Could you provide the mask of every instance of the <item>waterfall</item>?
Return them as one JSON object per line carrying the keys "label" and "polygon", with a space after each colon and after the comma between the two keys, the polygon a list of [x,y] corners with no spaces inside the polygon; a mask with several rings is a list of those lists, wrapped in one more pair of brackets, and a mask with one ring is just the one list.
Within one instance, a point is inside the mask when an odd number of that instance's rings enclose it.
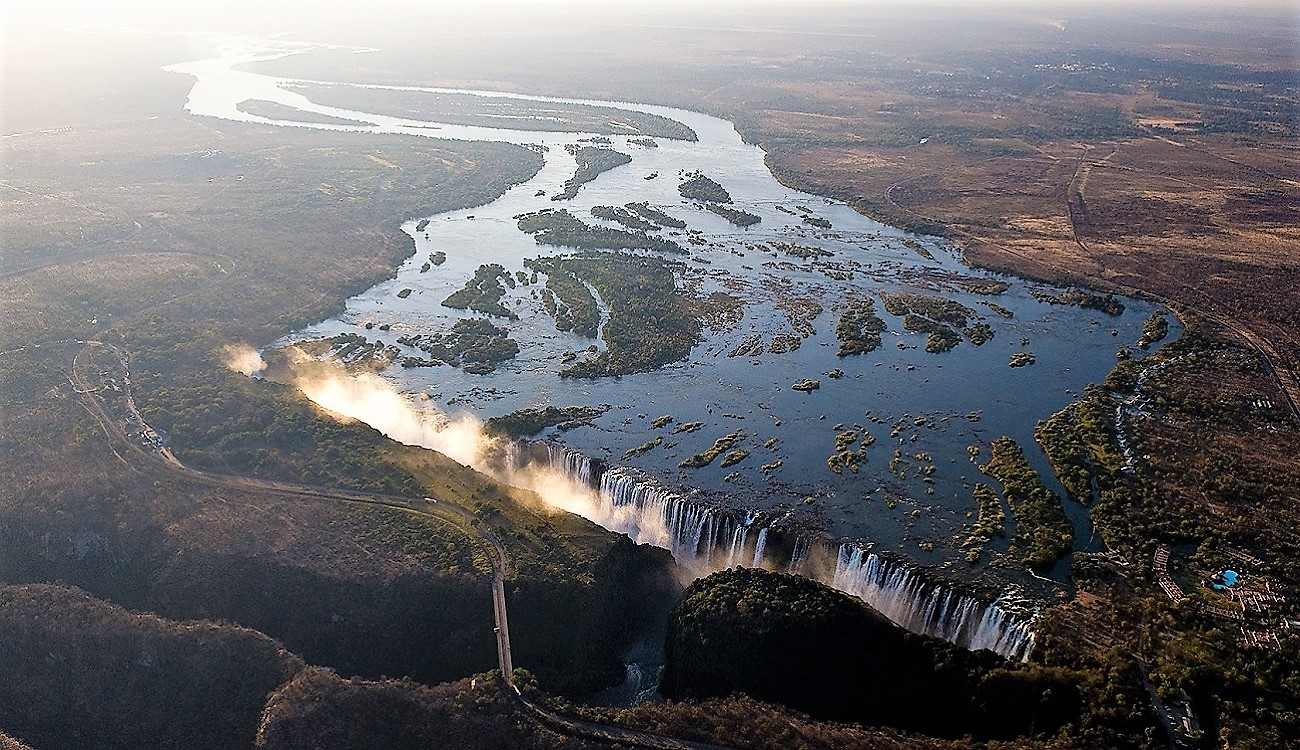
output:
{"label": "waterfall", "polygon": [[[670,550],[678,561],[684,564],[696,562],[711,563],[721,541],[734,535],[734,522],[720,511],[685,499],[651,481],[633,470],[617,468],[603,472],[598,482],[600,515],[615,520],[621,532],[625,533],[635,541],[654,544]],[[737,554],[733,543],[730,556]]]}
{"label": "waterfall", "polygon": [[987,604],[948,587],[927,581],[910,568],[900,563],[886,559],[855,544],[845,544],[840,547],[835,571],[831,585],[839,590],[858,596],[891,620],[913,632],[935,636],[972,649],[986,648],[1009,658],[1026,659],[1033,646],[1033,636],[1029,621],[1010,611],[1007,602],[1009,595]]}
{"label": "waterfall", "polygon": [[731,536],[730,544],[728,550],[727,562],[725,567],[729,568],[740,564],[741,554],[743,553],[749,530],[752,522],[752,518],[747,518],[745,523],[735,528]]}
{"label": "waterfall", "polygon": [[554,469],[573,479],[584,486],[592,486],[593,465],[591,459],[579,452],[557,444],[548,442],[544,444],[547,450],[549,465]]}
{"label": "waterfall", "polygon": [[768,528],[764,527],[759,532],[755,546],[755,550],[753,560],[751,567],[760,567],[762,563],[764,551],[765,551]]}
{"label": "waterfall", "polygon": [[[628,535],[632,540],[668,549],[681,566],[699,571],[719,570],[735,566],[766,566],[804,574],[861,599],[889,619],[912,632],[938,637],[971,649],[989,649],[1008,658],[1025,660],[1034,646],[1032,607],[1018,605],[1013,589],[992,602],[971,596],[943,583],[932,581],[919,569],[875,553],[859,543],[849,542],[830,549],[824,541],[780,528],[762,513],[752,511],[743,515],[686,498],[666,488],[638,470],[619,467],[609,469],[577,452],[556,444],[526,444],[523,449],[509,454],[519,464],[537,460],[581,485],[595,489],[589,508],[581,514],[610,530]],[[834,571],[820,576],[816,570],[802,571],[812,555],[814,544],[837,557]]]}
{"label": "waterfall", "polygon": [[812,544],[812,539],[806,536],[801,535],[796,538],[787,568],[787,572],[791,573],[795,573],[808,558],[811,552]]}

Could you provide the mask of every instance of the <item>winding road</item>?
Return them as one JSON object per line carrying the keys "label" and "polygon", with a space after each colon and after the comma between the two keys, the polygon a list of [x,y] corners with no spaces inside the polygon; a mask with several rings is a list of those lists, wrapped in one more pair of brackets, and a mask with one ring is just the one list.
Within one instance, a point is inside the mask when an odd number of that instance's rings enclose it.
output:
{"label": "winding road", "polygon": [[120,367],[121,392],[130,419],[137,423],[142,435],[158,434],[145,421],[134,402],[129,375],[129,355],[119,346],[98,340],[57,342],[82,344],[82,348],[74,355],[68,380],[80,403],[96,418],[117,458],[130,465],[114,443],[128,446],[128,452],[202,483],[232,489],[254,490],[294,496],[382,506],[447,523],[492,546],[492,593],[495,637],[500,673],[508,694],[526,708],[539,723],[561,734],[614,745],[662,750],[728,750],[721,746],[688,741],[620,727],[575,719],[557,714],[526,696],[514,682],[505,585],[509,564],[508,554],[500,539],[482,524],[470,509],[445,499],[428,497],[421,499],[378,493],[371,493],[203,471],[186,466],[159,441],[148,444],[132,439],[123,429],[119,420],[108,413],[103,400],[96,396],[104,390],[104,385],[95,386],[84,373],[89,353],[96,350],[112,351]]}

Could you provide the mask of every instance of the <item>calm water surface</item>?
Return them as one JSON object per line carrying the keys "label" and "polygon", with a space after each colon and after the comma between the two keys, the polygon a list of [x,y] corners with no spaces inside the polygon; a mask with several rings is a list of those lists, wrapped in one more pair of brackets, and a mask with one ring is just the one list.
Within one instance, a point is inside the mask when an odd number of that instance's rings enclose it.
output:
{"label": "calm water surface", "polygon": [[[591,207],[642,201],[688,223],[708,243],[689,247],[678,283],[702,296],[720,290],[744,300],[742,320],[705,334],[687,359],[648,373],[592,380],[559,377],[566,352],[582,352],[596,341],[556,331],[537,294],[541,285],[518,285],[502,300],[521,320],[492,319],[520,343],[520,355],[484,376],[449,367],[389,368],[382,373],[418,403],[483,419],[534,406],[609,405],[593,426],[542,435],[615,466],[634,466],[668,487],[726,507],[765,510],[840,538],[868,540],[922,563],[960,567],[962,530],[976,507],[970,489],[981,476],[967,449],[975,445],[985,461],[988,442],[1004,434],[1016,438],[1042,473],[1048,466],[1032,440],[1033,426],[1070,402],[1087,384],[1099,382],[1114,365],[1119,348],[1133,348],[1145,319],[1161,307],[1127,298],[1122,316],[1037,301],[1032,291],[1060,294],[1060,290],[970,268],[941,240],[908,234],[859,215],[844,204],[785,188],[767,170],[761,149],[744,144],[730,122],[694,112],[640,104],[589,102],[666,116],[694,129],[698,143],[656,138],[655,149],[612,135],[609,147],[633,157],[630,163],[602,174],[570,201],[551,201],[576,164],[564,146],[588,142],[594,134],[524,131],[438,124],[321,106],[283,87],[289,81],[233,70],[232,66],[301,50],[247,39],[229,46],[222,58],[170,67],[198,78],[187,106],[196,115],[283,124],[237,111],[236,103],[261,98],[312,112],[354,119],[370,126],[301,125],[332,130],[474,140],[506,141],[546,148],[544,169],[488,206],[431,216],[420,232],[414,220],[402,226],[415,240],[416,253],[389,280],[349,300],[346,313],[294,334],[292,342],[355,333],[424,356],[396,341],[402,335],[446,332],[456,320],[482,315],[440,305],[485,263],[499,263],[511,272],[525,270],[524,259],[561,254],[565,249],[538,245],[516,227],[517,214],[561,206],[592,225]],[[949,353],[926,353],[924,335],[903,331],[901,318],[886,314],[878,294],[921,293],[961,302],[996,334],[980,347],[966,340]],[[888,325],[882,348],[868,354],[840,358],[834,329],[847,299],[875,296],[877,312]],[[742,230],[679,195],[682,175],[698,171],[723,184],[740,209],[761,216],[761,224]],[[797,351],[728,357],[743,340],[794,331],[782,306],[793,300],[813,301],[823,309]],[[826,464],[839,432],[849,428],[876,438],[858,472],[833,473]],[[750,456],[731,466],[682,469],[680,461],[739,430]],[[773,241],[820,248],[831,254],[813,261],[755,248]],[[1010,288],[996,296],[969,293],[954,278],[1006,281]],[[1036,364],[1012,369],[1007,363],[1016,352],[1033,352]],[[624,459],[624,452],[661,436],[664,441],[652,450]],[[790,387],[803,378],[820,380],[820,389],[803,393]],[[446,252],[446,263],[421,272],[431,253]],[[674,433],[677,423],[704,422],[698,432]],[[831,222],[829,231],[804,222],[806,214]],[[933,257],[928,260],[902,240],[918,241]],[[656,430],[650,422],[671,415],[673,423]],[[1086,540],[1086,514],[1073,512]],[[990,302],[1014,313],[1011,319],[992,311]],[[521,96],[539,104],[573,101]]]}

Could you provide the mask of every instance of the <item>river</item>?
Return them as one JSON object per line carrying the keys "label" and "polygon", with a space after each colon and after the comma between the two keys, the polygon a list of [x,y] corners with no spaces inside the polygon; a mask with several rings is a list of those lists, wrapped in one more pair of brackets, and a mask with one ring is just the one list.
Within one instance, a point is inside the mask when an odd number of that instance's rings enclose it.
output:
{"label": "river", "polygon": [[[185,107],[197,116],[372,134],[513,142],[544,151],[545,165],[535,177],[488,205],[405,222],[416,251],[390,279],[348,300],[346,312],[296,333],[277,347],[352,333],[410,356],[425,356],[398,338],[447,332],[456,321],[484,315],[441,305],[486,263],[531,275],[523,261],[568,252],[566,248],[539,245],[517,226],[516,216],[561,207],[590,225],[620,227],[592,216],[591,208],[643,202],[685,222],[692,235],[663,228],[650,233],[682,243],[690,254],[671,258],[678,287],[699,299],[718,292],[735,299],[743,316],[705,326],[690,356],[649,372],[593,379],[560,376],[568,362],[606,344],[558,330],[538,291],[545,279],[506,288],[500,302],[519,319],[493,318],[519,344],[519,354],[484,375],[449,366],[385,368],[380,374],[418,408],[484,420],[527,407],[582,405],[609,407],[585,427],[546,430],[540,437],[693,503],[815,535],[831,545],[846,541],[959,577],[972,574],[961,543],[976,507],[971,493],[990,440],[1010,434],[1059,490],[1033,440],[1033,428],[1109,372],[1121,347],[1146,356],[1136,345],[1144,321],[1163,307],[1126,297],[1122,315],[1045,301],[1064,290],[968,267],[955,248],[936,238],[913,235],[866,218],[845,204],[785,188],[768,171],[761,149],[745,143],[730,122],[700,113],[650,105],[432,89],[405,89],[519,107],[584,104],[655,115],[689,126],[698,141],[614,133],[605,144],[594,133],[523,130],[449,124],[322,104],[312,96],[323,91],[348,94],[342,85],[328,89],[239,69],[240,64],[311,52],[312,46],[243,38],[226,44],[219,58],[168,67],[197,78]],[[914,294],[959,303],[993,335],[979,345],[967,338],[950,351],[929,353],[925,334],[904,330],[901,317],[885,312],[882,295]],[[836,324],[848,301],[868,298],[887,327],[881,347],[864,355],[837,356]],[[725,187],[737,207],[762,219],[744,230],[679,193],[679,184],[697,171]],[[601,144],[632,158],[581,187],[571,201],[551,200],[577,167],[572,148]],[[729,433],[748,455],[724,468],[718,460],[700,469],[679,465]],[[357,124],[251,116],[236,106],[249,98]],[[839,439],[849,451],[875,440],[838,474],[827,465]],[[1014,564],[979,572],[1012,583],[1028,579]],[[1086,513],[1073,509],[1078,533],[1088,538]],[[798,347],[782,354],[772,344],[777,333]],[[1016,353],[1033,353],[1033,365],[1009,367]],[[779,247],[814,249],[820,258],[800,258]],[[816,390],[794,390],[794,382],[818,380]],[[1007,545],[995,541],[991,560]],[[1171,315],[1171,339],[1180,332]]]}

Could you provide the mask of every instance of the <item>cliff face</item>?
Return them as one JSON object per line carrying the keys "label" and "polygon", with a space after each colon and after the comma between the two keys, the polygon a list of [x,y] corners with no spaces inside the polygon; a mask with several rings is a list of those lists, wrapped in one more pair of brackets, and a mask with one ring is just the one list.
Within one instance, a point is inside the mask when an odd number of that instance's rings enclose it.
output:
{"label": "cliff face", "polygon": [[[1055,730],[1078,712],[1077,692],[1055,675],[1033,668],[1015,667],[988,651],[967,652],[940,640],[908,633],[855,599],[816,582],[796,576],[739,568],[712,575],[688,586],[672,615],[666,647],[667,665],[661,691],[676,699],[722,697],[736,691],[804,711],[816,717],[913,730],[941,737],[964,736],[1007,737]],[[1014,710],[1005,698],[1014,694]]]}
{"label": "cliff face", "polygon": [[134,614],[72,588],[44,585],[0,586],[0,653],[4,654],[4,668],[0,670],[0,726],[37,748],[90,747],[110,749],[147,747],[204,750],[248,748],[253,742],[266,696],[304,667],[303,662],[266,636],[243,628],[206,623],[168,621],[152,615]]}
{"label": "cliff face", "polygon": [[496,660],[489,582],[484,576],[447,573],[418,568],[392,577],[357,576],[341,570],[332,575],[267,557],[214,557],[195,561],[195,566],[169,566],[169,581],[150,590],[146,606],[168,617],[230,620],[273,636],[312,664],[329,667],[347,675],[407,677],[429,683],[451,680],[492,668]]}
{"label": "cliff face", "polygon": [[[477,746],[558,746],[556,737],[532,737],[493,680],[481,696],[466,698],[468,680],[434,689],[421,684],[455,680],[493,668],[496,664],[488,584],[482,576],[424,572],[387,579],[322,575],[269,558],[199,557],[191,567],[175,563],[150,577],[142,599],[151,609],[185,617],[210,617],[257,626],[249,627],[134,613],[79,589],[45,584],[0,584],[0,729],[38,748],[185,748],[189,750],[245,750],[253,745],[264,710],[273,730],[263,738],[267,747],[294,747],[298,741],[325,742],[344,736],[461,743],[465,737],[482,735]],[[611,537],[590,542],[588,576],[552,577],[526,571],[510,583],[510,610],[516,663],[533,671],[548,690],[582,694],[619,682],[623,675],[620,657],[642,630],[656,603],[675,595],[663,551]],[[307,662],[378,680],[346,679],[316,668],[304,672]],[[303,660],[263,632],[300,646]],[[413,678],[394,683],[383,675],[408,675]],[[427,719],[446,723],[431,733]]]}
{"label": "cliff face", "polygon": [[531,671],[545,690],[580,697],[618,683],[624,678],[623,654],[647,632],[662,626],[654,621],[661,618],[681,589],[671,575],[672,560],[669,552],[649,545],[638,545],[621,535],[592,566],[588,583],[527,576],[511,583],[507,590],[514,663]]}
{"label": "cliff face", "polygon": [[345,679],[319,670],[308,669],[274,693],[268,702],[255,747],[259,750],[293,750],[309,748],[358,748],[419,749],[451,747],[467,750],[514,748],[525,750],[560,748],[575,750],[607,745],[567,737],[531,720],[527,711],[507,693],[499,681],[487,675],[431,687],[409,681]]}
{"label": "cliff face", "polygon": [[[39,489],[18,488],[0,500],[0,584],[66,582],[119,605],[177,620],[202,619],[236,623],[277,639],[308,662],[366,678],[406,676],[424,683],[441,682],[488,670],[496,665],[488,559],[482,540],[464,528],[382,507],[283,496],[255,489],[232,490],[166,474],[118,475],[95,484],[73,471],[39,476]],[[637,633],[647,605],[667,598],[666,611],[677,592],[665,577],[672,562],[665,551],[639,546],[582,520],[539,510],[483,476],[443,460],[428,468],[429,482],[451,483],[438,490],[481,510],[508,549],[510,560],[509,602],[516,664],[534,671],[544,689],[578,695],[622,680],[620,657]],[[81,458],[95,446],[88,441],[68,458]],[[434,455],[424,450],[417,459],[428,464]]]}

